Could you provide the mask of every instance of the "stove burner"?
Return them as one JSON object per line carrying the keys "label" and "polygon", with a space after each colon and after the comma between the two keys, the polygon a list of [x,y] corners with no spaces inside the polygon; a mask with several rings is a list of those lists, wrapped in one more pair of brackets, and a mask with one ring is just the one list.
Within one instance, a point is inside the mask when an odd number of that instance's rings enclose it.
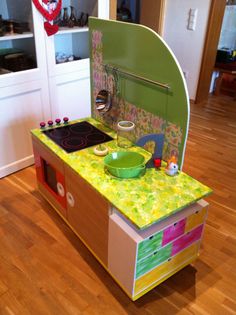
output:
{"label": "stove burner", "polygon": [[78,124],[72,125],[71,124],[70,129],[73,133],[80,134],[86,134],[91,133],[92,129],[93,131],[93,126],[87,123],[88,124],[82,124],[84,125]]}
{"label": "stove burner", "polygon": [[98,133],[92,133],[87,135],[86,134],[86,139],[89,141],[96,143],[101,142],[99,141],[104,141],[105,139],[105,135]]}
{"label": "stove burner", "polygon": [[73,149],[80,150],[78,149],[85,147],[87,143],[86,139],[85,139],[82,137],[67,137],[61,141],[61,145],[66,149],[70,151],[71,149],[72,151],[70,152],[73,152]]}
{"label": "stove burner", "polygon": [[55,128],[57,129],[52,129],[50,132],[51,136],[54,138],[64,138],[68,136],[69,136],[70,133],[69,130],[62,128]]}
{"label": "stove burner", "polygon": [[74,152],[89,147],[113,140],[110,136],[95,127],[89,123],[85,121],[77,123],[71,125],[65,125],[61,127],[55,128],[51,128],[47,130],[41,131],[46,135],[53,141],[68,153]]}

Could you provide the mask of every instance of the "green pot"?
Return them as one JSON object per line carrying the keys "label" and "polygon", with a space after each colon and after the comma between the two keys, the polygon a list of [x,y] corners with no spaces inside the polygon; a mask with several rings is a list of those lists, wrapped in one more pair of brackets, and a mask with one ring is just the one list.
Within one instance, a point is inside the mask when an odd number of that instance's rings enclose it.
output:
{"label": "green pot", "polygon": [[104,163],[105,167],[111,175],[121,178],[132,178],[137,177],[143,174],[145,170],[145,163],[144,165],[145,160],[143,156],[143,155],[140,154],[135,152],[121,151],[119,152],[114,152],[108,155],[104,158]]}

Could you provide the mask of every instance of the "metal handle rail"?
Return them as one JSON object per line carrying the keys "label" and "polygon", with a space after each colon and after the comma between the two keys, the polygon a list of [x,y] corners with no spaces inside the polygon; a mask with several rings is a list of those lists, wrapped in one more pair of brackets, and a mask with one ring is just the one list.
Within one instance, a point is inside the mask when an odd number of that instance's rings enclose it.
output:
{"label": "metal handle rail", "polygon": [[113,66],[109,64],[103,64],[103,68],[104,66],[105,70],[108,70],[118,72],[121,74],[134,78],[138,80],[140,80],[151,84],[156,85],[160,87],[165,89],[170,90],[170,86],[167,84],[161,83],[157,81],[152,80],[139,75],[134,74],[134,73],[123,70],[120,69],[120,68]]}

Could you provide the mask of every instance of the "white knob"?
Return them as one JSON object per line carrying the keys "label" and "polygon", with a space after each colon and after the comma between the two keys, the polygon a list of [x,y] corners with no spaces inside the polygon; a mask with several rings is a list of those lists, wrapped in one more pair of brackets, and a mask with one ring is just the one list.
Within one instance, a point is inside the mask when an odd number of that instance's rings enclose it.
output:
{"label": "white knob", "polygon": [[69,192],[67,192],[66,196],[68,204],[72,207],[74,207],[75,202],[74,199],[73,195]]}
{"label": "white knob", "polygon": [[66,196],[65,195],[65,190],[63,186],[59,181],[57,184],[57,188],[58,194],[62,197]]}

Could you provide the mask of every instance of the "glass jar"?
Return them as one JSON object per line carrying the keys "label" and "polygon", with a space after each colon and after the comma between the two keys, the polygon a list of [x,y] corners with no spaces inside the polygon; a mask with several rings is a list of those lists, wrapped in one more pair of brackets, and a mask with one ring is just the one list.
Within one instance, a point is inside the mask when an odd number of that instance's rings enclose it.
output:
{"label": "glass jar", "polygon": [[122,148],[127,148],[132,147],[135,141],[135,124],[131,121],[119,121],[117,125],[117,145]]}

